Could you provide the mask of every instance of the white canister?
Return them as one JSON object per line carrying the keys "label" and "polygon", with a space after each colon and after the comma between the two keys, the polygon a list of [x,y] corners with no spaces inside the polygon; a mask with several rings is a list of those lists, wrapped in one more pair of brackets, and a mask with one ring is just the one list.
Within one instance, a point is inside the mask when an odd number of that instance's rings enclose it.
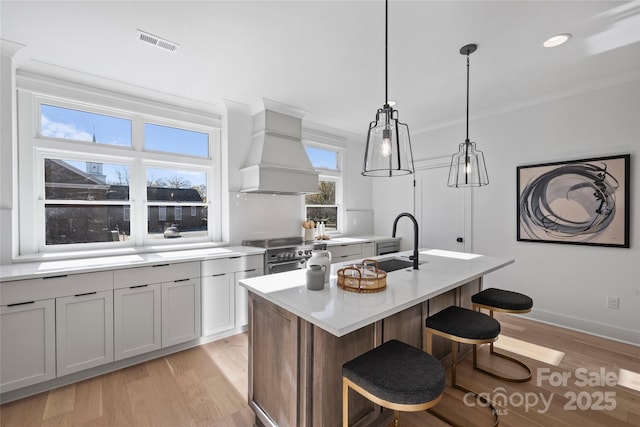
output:
{"label": "white canister", "polygon": [[311,258],[307,262],[307,266],[317,265],[325,267],[325,283],[329,283],[330,277],[331,253],[327,250],[312,250],[312,254]]}
{"label": "white canister", "polygon": [[307,241],[313,241],[315,237],[315,229],[304,229],[304,240]]}

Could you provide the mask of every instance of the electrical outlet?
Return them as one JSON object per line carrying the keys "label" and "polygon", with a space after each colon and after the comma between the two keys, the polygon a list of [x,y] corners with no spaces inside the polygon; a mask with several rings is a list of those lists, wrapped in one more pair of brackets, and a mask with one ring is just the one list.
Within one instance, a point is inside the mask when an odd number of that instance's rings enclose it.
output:
{"label": "electrical outlet", "polygon": [[619,297],[608,296],[607,299],[607,308],[617,310],[619,309]]}

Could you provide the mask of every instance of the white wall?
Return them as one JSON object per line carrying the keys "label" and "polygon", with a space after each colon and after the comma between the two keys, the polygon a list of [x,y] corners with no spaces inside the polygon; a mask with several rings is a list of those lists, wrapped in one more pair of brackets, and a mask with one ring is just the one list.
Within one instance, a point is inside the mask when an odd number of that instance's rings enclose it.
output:
{"label": "white wall", "polygon": [[17,119],[16,110],[15,71],[14,57],[22,46],[5,40],[0,40],[0,47],[0,187],[0,264],[9,264],[18,250],[18,242],[13,237],[14,224],[17,220],[17,198],[17,194],[14,190],[14,183],[17,170],[17,134],[16,125]]}
{"label": "white wall", "polygon": [[[398,214],[404,212],[408,212],[415,215],[414,208],[414,198],[413,175],[408,175],[390,178],[382,177],[370,177],[372,186],[374,217],[374,233],[380,235],[391,235],[393,223]],[[405,218],[398,221],[396,236],[401,237],[400,250],[406,250],[412,249],[414,236],[413,231],[413,224],[409,219]]]}
{"label": "white wall", "polygon": [[[525,293],[534,299],[534,309],[530,316],[537,319],[617,339],[640,344],[640,226],[638,222],[640,209],[640,152],[640,81],[633,81],[471,121],[470,137],[485,154],[490,181],[489,186],[473,189],[472,216],[472,252],[515,258],[515,264],[486,276],[485,287],[500,287]],[[631,152],[631,249],[525,242],[516,242],[516,165],[604,156]],[[415,158],[424,158],[452,154],[464,139],[464,122],[413,136]],[[377,217],[398,211],[396,204],[387,202],[398,199],[398,188],[391,188],[383,193],[373,190]],[[620,296],[620,310],[606,308],[606,296]],[[376,232],[383,232],[376,221]]]}

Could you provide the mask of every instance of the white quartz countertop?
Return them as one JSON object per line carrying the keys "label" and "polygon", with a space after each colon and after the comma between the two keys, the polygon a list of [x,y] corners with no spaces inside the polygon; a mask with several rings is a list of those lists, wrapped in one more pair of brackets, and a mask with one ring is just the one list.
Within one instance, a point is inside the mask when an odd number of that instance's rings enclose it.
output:
{"label": "white quartz countertop", "polygon": [[162,264],[234,257],[260,254],[264,254],[264,249],[244,246],[232,246],[228,247],[216,247],[180,250],[171,250],[147,253],[117,254],[112,256],[106,255],[84,258],[64,259],[47,261],[25,262],[0,266],[0,282],[44,277],[62,274],[73,274],[144,266]]}
{"label": "white quartz countertop", "polygon": [[[240,280],[240,284],[252,292],[338,337],[342,336],[455,288],[470,281],[513,263],[513,259],[495,257],[431,249],[421,249],[419,258],[422,263],[417,271],[409,268],[387,273],[387,288],[383,291],[375,293],[355,293],[342,290],[337,287],[336,271],[354,261],[332,265],[330,285],[325,285],[324,290],[313,291],[306,289],[306,270],[299,270]],[[407,258],[413,251],[406,251],[390,255],[386,255],[373,258],[380,260],[401,256]]]}

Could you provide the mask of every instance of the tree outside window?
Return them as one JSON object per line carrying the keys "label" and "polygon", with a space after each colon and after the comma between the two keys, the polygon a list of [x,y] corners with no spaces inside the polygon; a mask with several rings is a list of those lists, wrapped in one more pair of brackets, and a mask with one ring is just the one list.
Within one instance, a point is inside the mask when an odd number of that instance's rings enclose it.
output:
{"label": "tree outside window", "polygon": [[338,231],[338,206],[336,203],[336,181],[319,181],[319,193],[315,194],[305,195],[305,201],[306,219],[311,220],[317,223],[321,221],[325,224],[326,231]]}

